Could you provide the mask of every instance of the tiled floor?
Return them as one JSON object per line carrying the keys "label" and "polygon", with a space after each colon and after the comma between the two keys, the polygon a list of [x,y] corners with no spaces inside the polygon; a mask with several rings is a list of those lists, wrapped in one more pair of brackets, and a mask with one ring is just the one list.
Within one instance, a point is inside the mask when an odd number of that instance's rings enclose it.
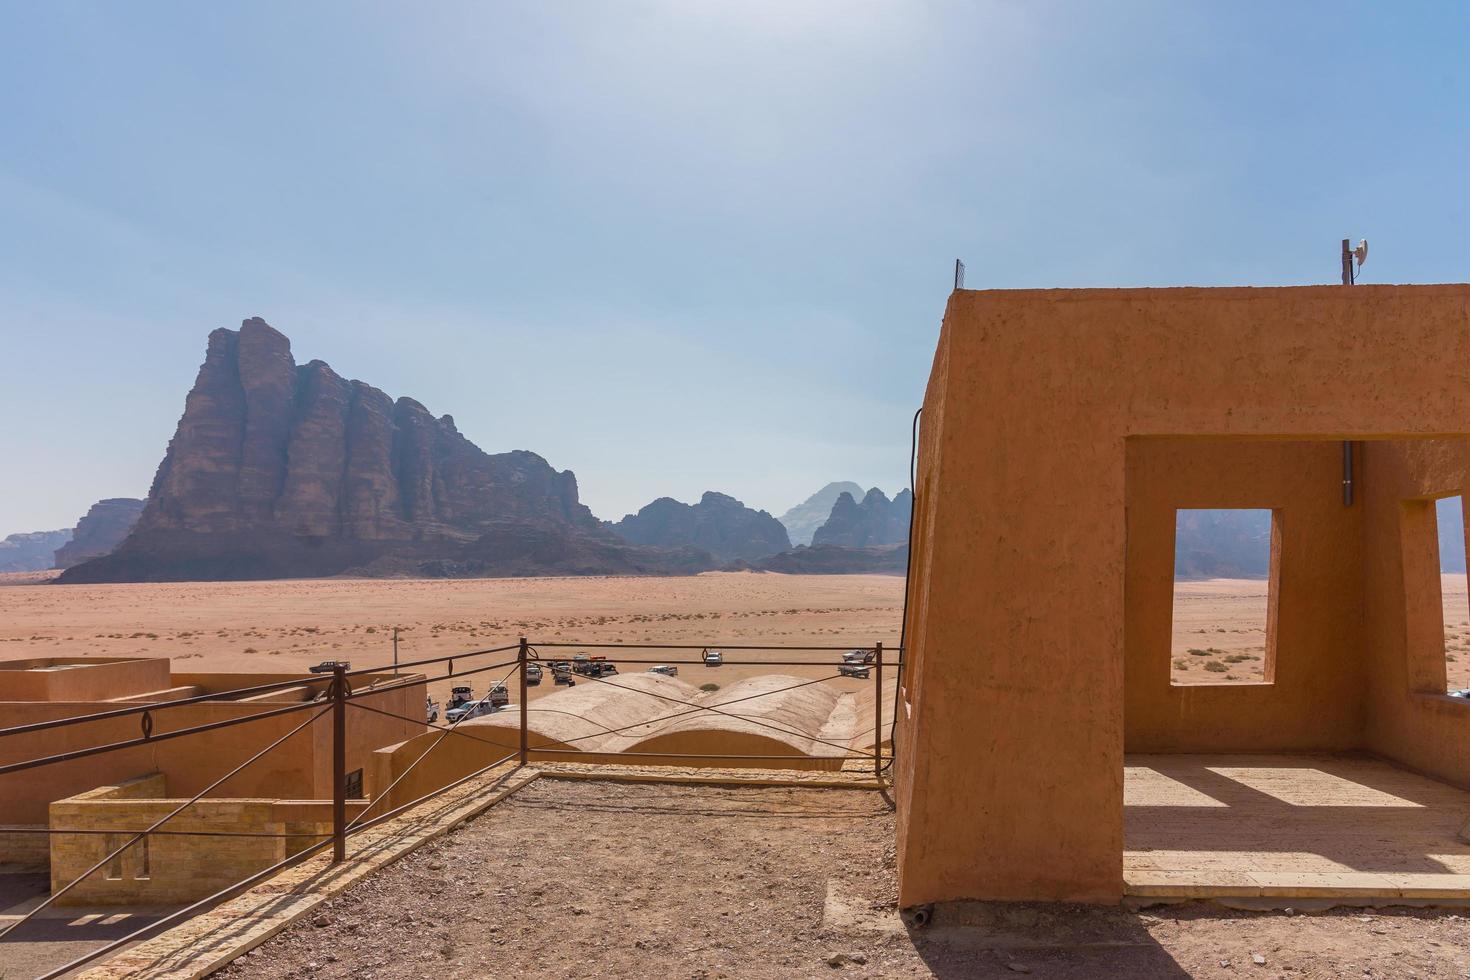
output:
{"label": "tiled floor", "polygon": [[1336,897],[1432,899],[1470,899],[1470,843],[1457,835],[1470,819],[1470,793],[1367,757],[1298,755],[1129,755],[1125,764],[1125,887],[1130,895],[1162,897]]}

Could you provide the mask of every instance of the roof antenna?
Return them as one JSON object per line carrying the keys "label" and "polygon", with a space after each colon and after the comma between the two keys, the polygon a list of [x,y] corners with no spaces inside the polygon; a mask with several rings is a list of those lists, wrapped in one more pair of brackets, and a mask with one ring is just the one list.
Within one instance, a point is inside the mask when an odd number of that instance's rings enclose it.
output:
{"label": "roof antenna", "polygon": [[1353,285],[1356,280],[1356,274],[1354,268],[1354,260],[1356,260],[1357,271],[1360,272],[1362,266],[1366,261],[1368,253],[1368,244],[1366,239],[1361,239],[1355,248],[1350,245],[1350,239],[1343,239],[1341,243],[1342,249],[1341,259],[1342,265],[1342,285]]}
{"label": "roof antenna", "polygon": [[[1353,285],[1356,280],[1354,260],[1359,271],[1366,260],[1368,252],[1368,244],[1366,239],[1361,239],[1355,249],[1350,246],[1350,239],[1343,239],[1341,243],[1342,285]],[[1344,507],[1352,507],[1354,500],[1354,449],[1352,441],[1342,441],[1342,498]]]}

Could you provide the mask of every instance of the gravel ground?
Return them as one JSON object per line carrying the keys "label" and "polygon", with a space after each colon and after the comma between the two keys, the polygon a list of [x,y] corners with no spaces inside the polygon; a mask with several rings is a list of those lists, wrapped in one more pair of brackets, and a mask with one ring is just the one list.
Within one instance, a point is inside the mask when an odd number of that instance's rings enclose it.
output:
{"label": "gravel ground", "polygon": [[[219,974],[231,978],[443,978],[456,975],[639,978],[934,977],[1165,978],[1200,977],[1470,977],[1470,925],[1456,910],[1345,910],[1299,914],[1234,912],[1200,904],[1141,912],[1066,906],[984,906],[964,925],[937,924],[916,932],[893,927],[895,880],[892,814],[883,796],[872,792],[563,782],[543,778],[461,830],[373,876]],[[853,915],[823,917],[830,887]]]}

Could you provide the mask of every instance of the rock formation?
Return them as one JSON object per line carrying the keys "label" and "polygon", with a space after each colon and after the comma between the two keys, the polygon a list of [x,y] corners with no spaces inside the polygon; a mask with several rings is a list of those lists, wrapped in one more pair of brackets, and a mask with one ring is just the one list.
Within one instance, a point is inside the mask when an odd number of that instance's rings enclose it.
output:
{"label": "rock formation", "polygon": [[54,552],[72,538],[72,533],[70,529],[16,533],[0,540],[0,573],[44,571],[53,568]]}
{"label": "rock formation", "polygon": [[827,544],[815,544],[811,546],[802,546],[752,562],[739,562],[728,565],[725,570],[732,571],[748,570],[800,574],[905,574],[907,570],[908,550],[907,545],[891,545],[875,547],[849,547]]}
{"label": "rock formation", "polygon": [[1204,509],[1182,509],[1177,511],[1175,545],[1175,579],[1226,578],[1266,578],[1269,573],[1271,511],[1264,509],[1215,510]]}
{"label": "rock formation", "polygon": [[856,499],[863,492],[860,485],[850,482],[834,482],[828,484],[802,503],[793,507],[778,519],[785,526],[793,546],[810,545],[816,530],[826,522],[839,495],[846,492]]}
{"label": "rock formation", "polygon": [[697,504],[691,505],[666,497],[655,500],[635,513],[608,525],[613,532],[630,543],[667,549],[691,548],[706,552],[719,560],[756,559],[784,551],[791,546],[785,527],[767,512],[751,509],[732,497],[711,491],[705,493]]}
{"label": "rock formation", "polygon": [[834,504],[827,520],[813,535],[812,545],[832,545],[850,548],[883,547],[907,543],[912,507],[912,493],[907,489],[900,491],[891,502],[877,487],[869,490],[859,504],[850,493],[841,493]]}
{"label": "rock formation", "polygon": [[109,554],[116,549],[129,534],[141,515],[145,502],[134,498],[108,498],[93,504],[85,515],[79,520],[68,541],[54,552],[54,567],[64,569],[87,560]]}
{"label": "rock formation", "polygon": [[63,571],[61,582],[138,581],[304,577],[354,572],[372,574],[511,574],[653,572],[709,565],[708,556],[631,548],[606,531],[580,501],[575,477],[528,451],[486,454],[458,432],[450,415],[436,418],[417,400],[391,397],[360,381],[343,379],[321,360],[297,366],[286,337],[256,317],[236,331],[219,329],[210,334],[206,356],[135,529],[115,552]]}

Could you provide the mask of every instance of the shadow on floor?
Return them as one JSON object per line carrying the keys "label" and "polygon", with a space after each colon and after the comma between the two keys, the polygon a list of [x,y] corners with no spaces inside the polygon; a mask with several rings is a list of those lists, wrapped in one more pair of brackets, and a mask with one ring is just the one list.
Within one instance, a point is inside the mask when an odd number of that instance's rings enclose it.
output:
{"label": "shadow on floor", "polygon": [[1032,974],[1054,980],[1080,980],[1108,976],[1136,978],[1140,980],[1185,980],[1190,976],[1148,932],[1138,915],[1118,908],[1065,904],[954,902],[934,906],[931,922],[923,927],[908,925],[908,937],[927,968],[940,980],[964,980]]}

